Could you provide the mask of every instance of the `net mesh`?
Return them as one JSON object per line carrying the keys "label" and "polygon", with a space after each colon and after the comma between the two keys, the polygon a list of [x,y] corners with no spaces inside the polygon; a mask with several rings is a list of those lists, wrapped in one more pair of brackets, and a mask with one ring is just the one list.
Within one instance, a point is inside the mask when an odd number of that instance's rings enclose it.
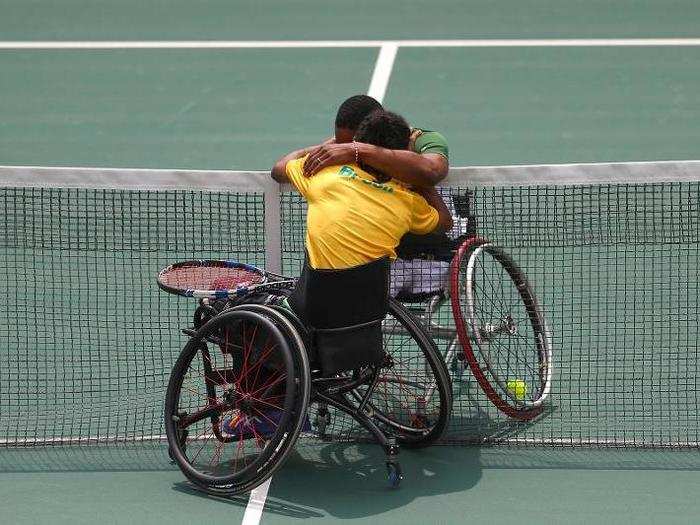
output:
{"label": "net mesh", "polygon": [[[155,283],[159,269],[179,260],[227,258],[265,267],[266,262],[266,199],[263,193],[232,187],[225,190],[170,189],[164,190],[29,187],[5,182],[0,189],[0,322],[0,446],[163,443],[162,409],[169,372],[186,339],[179,330],[190,325],[195,302],[161,293]],[[698,403],[700,299],[700,182],[587,184],[472,187],[457,171],[450,186],[440,190],[448,203],[471,194],[470,217],[458,217],[453,236],[476,226],[477,233],[504,248],[527,275],[551,329],[554,354],[554,380],[544,414],[532,422],[521,423],[500,414],[486,398],[462,360],[447,359],[455,395],[453,418],[444,440],[456,442],[683,447],[700,445]],[[295,193],[282,192],[279,197],[282,272],[295,276],[303,258],[305,204]],[[394,271],[404,285],[426,291],[445,285],[445,264],[413,261],[397,263]],[[435,307],[433,334],[443,355],[450,357],[454,325],[447,300]],[[328,432],[331,437],[356,439],[365,435],[350,418],[333,412]],[[410,308],[423,313],[426,303],[413,303]]]}
{"label": "net mesh", "polygon": [[[445,188],[441,190],[445,202],[473,190],[472,213],[477,233],[506,250],[528,278],[552,333],[554,372],[550,399],[542,416],[525,424],[503,416],[492,406],[462,361],[448,360],[454,388],[454,412],[446,440],[457,442],[547,443],[557,445],[602,445],[650,447],[700,446],[698,404],[700,291],[700,183],[624,184],[466,188]],[[423,261],[400,262],[392,279],[410,282],[422,292],[445,283],[446,265]],[[283,250],[284,269],[291,273],[298,269],[304,239],[296,239]],[[304,225],[304,202],[293,193],[284,198],[285,217]],[[447,328],[455,327],[447,300],[435,311],[434,324]],[[451,331],[443,336],[434,330],[433,336],[445,357],[455,337]],[[469,230],[468,220],[461,219],[451,234],[456,235]],[[426,308],[421,304],[412,307],[420,315]],[[338,426],[353,424],[344,419]]]}
{"label": "net mesh", "polygon": [[160,292],[155,281],[158,271],[172,262],[200,258],[218,258],[225,255],[263,266],[265,258],[263,215],[264,208],[262,195],[184,191],[131,191],[100,189],[16,188],[0,188],[0,294],[4,299],[0,314],[0,443],[4,445],[72,444],[158,440],[163,435],[162,410],[167,377],[184,339],[179,330],[189,324],[194,304]]}

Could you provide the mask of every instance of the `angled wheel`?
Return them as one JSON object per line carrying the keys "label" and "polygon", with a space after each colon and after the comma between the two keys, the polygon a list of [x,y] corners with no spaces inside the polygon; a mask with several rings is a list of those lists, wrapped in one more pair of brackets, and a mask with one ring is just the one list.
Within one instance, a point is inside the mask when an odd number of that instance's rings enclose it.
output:
{"label": "angled wheel", "polygon": [[[420,447],[429,445],[441,436],[447,425],[452,407],[452,396],[451,385],[447,369],[433,340],[403,305],[391,299],[388,313],[383,323],[383,338],[386,357],[380,369],[377,382],[367,404],[367,408],[376,423],[382,428],[395,436],[404,447]],[[361,387],[354,394],[357,400],[361,399],[368,387]]]}
{"label": "angled wheel", "polygon": [[209,492],[217,494],[233,494],[250,490],[262,483],[279,468],[293,446],[300,431],[308,403],[310,383],[304,349],[286,331],[289,327],[267,315],[242,309],[231,309],[206,322],[187,343],[174,366],[167,390],[165,412],[165,427],[171,454],[184,474],[194,483]]}
{"label": "angled wheel", "polygon": [[480,238],[470,238],[459,247],[451,266],[451,302],[459,339],[472,372],[489,399],[497,408],[509,416],[523,420],[532,419],[539,414],[550,392],[553,372],[551,338],[545,319],[525,275],[504,250]]}

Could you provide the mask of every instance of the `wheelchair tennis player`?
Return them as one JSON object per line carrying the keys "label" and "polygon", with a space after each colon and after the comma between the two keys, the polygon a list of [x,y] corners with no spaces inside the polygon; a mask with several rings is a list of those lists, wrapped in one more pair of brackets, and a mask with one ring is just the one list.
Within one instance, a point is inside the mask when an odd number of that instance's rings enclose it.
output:
{"label": "wheelchair tennis player", "polygon": [[[271,176],[278,182],[292,184],[308,203],[305,264],[298,284],[283,304],[293,310],[306,326],[329,328],[365,322],[364,316],[382,318],[386,312],[386,302],[381,300],[375,305],[362,304],[371,294],[357,285],[358,276],[388,297],[389,260],[396,257],[396,247],[406,232],[418,234],[448,231],[452,226],[452,216],[433,187],[411,189],[377,169],[363,164],[358,153],[354,162],[324,168],[313,177],[306,177],[303,169],[309,150],[297,150],[281,158],[274,166]],[[356,133],[356,140],[390,150],[403,150],[408,147],[411,133],[409,126],[400,115],[378,109],[368,115],[359,126]],[[324,366],[326,374],[372,360],[371,356],[346,355],[352,351],[362,352],[382,334],[357,333],[357,346],[352,349],[352,338],[343,335],[343,342],[326,340],[323,346],[327,349]],[[228,434],[263,435],[271,431],[268,427],[280,417],[279,413],[269,412],[265,418],[249,419],[238,417],[224,419],[223,428]],[[314,287],[314,283],[322,280],[329,284],[329,278],[334,284]],[[339,296],[345,304],[344,309],[336,307]],[[336,271],[337,278],[330,277],[329,271]],[[333,316],[333,310],[343,313]]]}
{"label": "wheelchair tennis player", "polygon": [[[452,405],[452,391],[448,369],[430,333],[410,309],[389,296],[389,263],[403,247],[402,239],[408,234],[423,236],[449,230],[454,224],[448,209],[433,186],[412,188],[362,160],[359,146],[353,142],[354,161],[326,167],[310,178],[303,176],[309,150],[297,150],[279,160],[271,173],[277,182],[290,183],[308,202],[305,262],[300,277],[295,280],[235,261],[210,260],[186,261],[170,265],[158,274],[159,287],[172,294],[200,298],[192,327],[182,331],[190,337],[174,365],[166,392],[165,423],[170,455],[190,481],[211,494],[235,494],[250,490],[269,478],[284,463],[301,432],[311,431],[311,419],[318,437],[326,438],[328,425],[333,424],[332,436],[354,431],[341,419],[339,428],[332,418],[347,415],[372,435],[385,451],[388,481],[395,488],[403,478],[398,458],[399,446],[426,447],[438,439],[447,427]],[[485,375],[479,383],[501,410],[522,420],[538,414],[549,387],[549,339],[544,322],[521,274],[501,250],[474,236],[462,246],[478,244],[478,249],[469,253],[469,264],[481,253],[493,254],[499,264],[503,261],[524,302],[539,343],[537,355],[546,372],[540,397],[527,405],[518,399],[513,407],[493,389]],[[382,110],[370,113],[357,128],[356,140],[398,153],[410,145],[410,129],[402,117]],[[498,324],[487,333],[503,334],[511,326]],[[458,337],[466,353],[471,349],[468,334]],[[486,337],[480,329],[475,337]]]}
{"label": "wheelchair tennis player", "polygon": [[[194,327],[182,330],[190,338],[174,365],[166,394],[165,419],[170,455],[189,479],[212,494],[235,494],[258,486],[281,466],[301,431],[310,431],[309,405],[314,404],[313,423],[320,438],[331,420],[329,407],[352,418],[370,433],[384,449],[389,483],[395,488],[403,478],[397,456],[400,446],[425,447],[439,438],[447,426],[453,401],[448,371],[432,338],[408,310],[389,296],[389,261],[395,257],[398,243],[407,232],[422,234],[450,229],[453,223],[447,208],[433,188],[412,189],[379,170],[363,164],[358,152],[356,162],[327,167],[309,179],[302,174],[307,152],[300,150],[281,158],[271,172],[277,182],[290,182],[308,202],[305,262],[299,279],[288,279],[236,261],[189,261],[173,264],[161,271],[157,282],[167,292],[201,299],[194,316]],[[357,140],[398,151],[409,145],[410,129],[402,117],[380,110],[369,115],[357,129]]]}
{"label": "wheelchair tennis player", "polygon": [[[374,111],[383,109],[382,105],[372,97],[363,94],[349,97],[341,103],[336,113],[333,138],[320,145],[306,148],[307,155],[304,164],[304,176],[311,177],[327,167],[354,162],[356,149],[364,165],[389,174],[396,180],[412,187],[432,188],[447,177],[449,170],[449,147],[444,135],[436,131],[412,127],[408,148],[404,150],[393,150],[365,142],[356,137],[357,129],[364,118]],[[449,264],[441,261],[430,261],[413,258],[407,260],[400,257],[391,264],[390,295],[401,300],[421,296],[447,287]],[[401,246],[405,252],[415,251],[427,241],[439,244],[449,244],[448,238],[456,238],[466,233],[466,222],[457,216],[451,199],[445,201],[456,223],[451,231],[432,236],[428,239],[417,237],[409,233],[402,241]]]}

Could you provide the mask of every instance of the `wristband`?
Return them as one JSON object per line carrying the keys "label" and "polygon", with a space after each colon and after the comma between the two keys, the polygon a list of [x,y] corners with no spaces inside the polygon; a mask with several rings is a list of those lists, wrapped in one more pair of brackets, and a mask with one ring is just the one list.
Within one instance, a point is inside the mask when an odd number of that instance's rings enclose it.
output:
{"label": "wristband", "polygon": [[353,140],[352,144],[354,149],[355,155],[355,164],[358,165],[359,165],[360,160],[359,153],[359,148],[356,142]]}

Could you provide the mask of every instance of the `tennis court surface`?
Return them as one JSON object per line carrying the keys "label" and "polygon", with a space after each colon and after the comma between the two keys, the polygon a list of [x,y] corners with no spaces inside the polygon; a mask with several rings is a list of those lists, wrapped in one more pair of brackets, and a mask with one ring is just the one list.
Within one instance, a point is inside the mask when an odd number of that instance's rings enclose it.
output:
{"label": "tennis court surface", "polygon": [[[480,3],[437,2],[430,17],[418,5],[375,2],[353,8],[312,3],[231,6],[219,1],[195,8],[188,3],[68,3],[64,8],[0,1],[4,16],[0,24],[0,231],[0,295],[6,299],[0,310],[0,483],[9,522],[128,522],[240,521],[251,523],[361,521],[460,523],[467,517],[495,522],[691,522],[698,513],[699,386],[700,170],[698,143],[700,40],[694,23],[700,16],[695,3],[619,2],[616,6],[520,2],[497,8]],[[329,136],[336,105],[347,96],[367,91],[417,124],[444,132],[450,143],[451,165],[481,168],[454,168],[441,191],[447,201],[468,193],[478,233],[505,248],[529,278],[551,330],[555,364],[551,396],[541,417],[523,424],[501,415],[483,394],[468,369],[450,366],[455,398],[453,419],[441,445],[425,450],[400,452],[407,480],[396,492],[386,487],[382,453],[352,420],[334,414],[328,443],[303,435],[293,456],[264,491],[232,499],[206,497],[192,488],[167,458],[162,419],[166,383],[194,309],[194,302],[161,294],[154,281],[158,270],[175,261],[197,258],[230,258],[296,275],[303,252],[304,205],[296,195],[272,182],[264,172],[283,153]],[[435,312],[439,323],[454,326],[448,303]],[[446,356],[452,339],[436,338]]]}

